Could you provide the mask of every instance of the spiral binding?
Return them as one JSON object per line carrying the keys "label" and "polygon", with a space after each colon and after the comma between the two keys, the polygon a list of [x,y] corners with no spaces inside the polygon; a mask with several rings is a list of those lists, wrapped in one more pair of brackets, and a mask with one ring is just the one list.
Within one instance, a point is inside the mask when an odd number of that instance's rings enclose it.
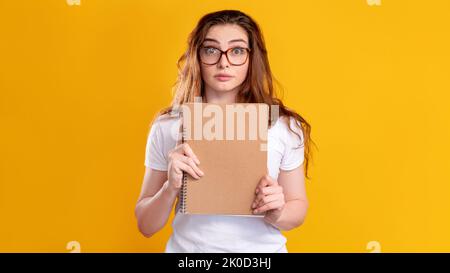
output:
{"label": "spiral binding", "polygon": [[[183,170],[182,187],[180,190],[180,209],[181,213],[186,213],[187,211],[187,173],[184,171]],[[182,137],[181,142],[184,143],[186,138],[186,129],[183,123],[182,123],[181,128],[182,126]],[[183,121],[183,115],[182,111],[180,111],[181,122],[184,122]]]}

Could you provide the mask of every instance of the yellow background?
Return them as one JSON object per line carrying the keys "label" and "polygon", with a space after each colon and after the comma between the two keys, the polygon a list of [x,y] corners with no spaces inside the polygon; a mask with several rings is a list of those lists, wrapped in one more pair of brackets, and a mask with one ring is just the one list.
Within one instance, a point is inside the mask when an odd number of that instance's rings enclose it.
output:
{"label": "yellow background", "polygon": [[69,6],[65,0],[0,0],[0,252],[70,252],[66,247],[69,241],[78,241],[82,252],[162,252],[171,231],[171,218],[165,228],[151,239],[145,239],[137,230],[134,209],[143,177],[145,144],[150,122],[157,111],[169,104],[176,72],[175,62],[185,49],[187,36],[201,16],[208,12],[227,8],[240,9],[254,17],[263,28],[274,75],[284,86],[284,102],[299,112],[312,124],[313,138],[318,145],[311,171],[312,180],[307,182],[310,209],[305,225],[287,233],[289,252],[369,252],[368,243],[373,240],[382,252],[450,251],[450,132],[449,85],[450,65],[450,1],[383,0],[380,6],[369,6],[366,0],[330,1],[206,1],[81,0],[81,5]]}

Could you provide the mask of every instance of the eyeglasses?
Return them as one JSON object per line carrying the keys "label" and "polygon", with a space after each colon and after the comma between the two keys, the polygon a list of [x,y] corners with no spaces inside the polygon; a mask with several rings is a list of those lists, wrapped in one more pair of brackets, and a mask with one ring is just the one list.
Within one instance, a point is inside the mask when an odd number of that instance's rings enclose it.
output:
{"label": "eyeglasses", "polygon": [[217,64],[220,60],[224,53],[228,61],[231,65],[238,66],[243,65],[247,60],[249,55],[250,49],[248,48],[236,47],[227,49],[226,51],[222,51],[222,50],[217,48],[208,46],[209,47],[201,47],[199,52],[200,60],[203,64],[209,65],[213,65]]}

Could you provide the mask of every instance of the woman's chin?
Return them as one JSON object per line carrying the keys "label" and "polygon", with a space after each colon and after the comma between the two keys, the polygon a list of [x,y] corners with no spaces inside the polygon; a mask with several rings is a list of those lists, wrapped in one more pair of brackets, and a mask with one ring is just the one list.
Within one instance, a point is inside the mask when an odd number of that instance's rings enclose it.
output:
{"label": "woman's chin", "polygon": [[221,83],[217,84],[212,88],[220,92],[229,92],[235,89],[235,86],[232,85],[227,83]]}

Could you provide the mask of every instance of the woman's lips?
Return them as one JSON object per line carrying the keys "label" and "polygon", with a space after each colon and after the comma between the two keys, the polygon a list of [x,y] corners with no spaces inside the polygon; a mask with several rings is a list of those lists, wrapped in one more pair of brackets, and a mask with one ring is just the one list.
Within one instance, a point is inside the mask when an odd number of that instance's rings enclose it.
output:
{"label": "woman's lips", "polygon": [[232,76],[226,75],[218,75],[214,77],[219,81],[224,82],[229,80],[233,77]]}

